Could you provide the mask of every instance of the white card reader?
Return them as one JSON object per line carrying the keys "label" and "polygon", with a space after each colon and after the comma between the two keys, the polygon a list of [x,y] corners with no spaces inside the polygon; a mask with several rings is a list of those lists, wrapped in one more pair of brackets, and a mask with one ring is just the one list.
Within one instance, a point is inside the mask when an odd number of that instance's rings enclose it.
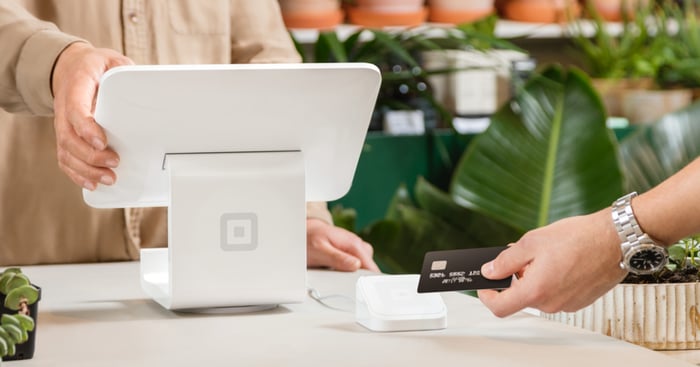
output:
{"label": "white card reader", "polygon": [[356,321],[363,326],[372,331],[408,331],[442,329],[446,328],[447,309],[439,293],[417,293],[417,287],[419,278],[419,274],[404,274],[400,275],[387,275],[361,276],[356,283]]}

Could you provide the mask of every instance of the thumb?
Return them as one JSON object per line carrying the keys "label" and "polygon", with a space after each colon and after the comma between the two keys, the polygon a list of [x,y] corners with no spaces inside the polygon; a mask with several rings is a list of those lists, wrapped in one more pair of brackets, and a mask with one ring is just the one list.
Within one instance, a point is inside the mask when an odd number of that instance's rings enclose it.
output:
{"label": "thumb", "polygon": [[481,274],[488,279],[503,279],[511,276],[522,270],[526,265],[530,263],[531,259],[527,252],[522,250],[522,246],[511,245],[503,251],[493,260],[482,265],[481,270]]}

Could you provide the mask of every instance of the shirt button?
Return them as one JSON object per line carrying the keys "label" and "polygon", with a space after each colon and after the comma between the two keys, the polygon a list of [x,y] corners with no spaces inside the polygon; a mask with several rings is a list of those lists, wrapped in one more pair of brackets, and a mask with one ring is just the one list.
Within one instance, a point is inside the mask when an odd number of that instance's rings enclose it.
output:
{"label": "shirt button", "polygon": [[138,13],[133,12],[131,13],[129,13],[128,17],[131,22],[133,23],[137,23],[139,22],[139,18],[137,14]]}

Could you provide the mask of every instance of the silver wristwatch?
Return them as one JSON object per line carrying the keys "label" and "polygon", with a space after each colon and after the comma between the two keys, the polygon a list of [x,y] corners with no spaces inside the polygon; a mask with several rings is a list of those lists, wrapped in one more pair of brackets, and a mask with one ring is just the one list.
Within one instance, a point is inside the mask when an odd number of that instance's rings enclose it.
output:
{"label": "silver wristwatch", "polygon": [[622,256],[620,267],[630,272],[637,274],[648,274],[656,272],[665,266],[668,260],[668,254],[666,248],[660,245],[641,229],[632,210],[631,201],[637,194],[635,191],[616,200],[612,205],[612,219],[621,241]]}

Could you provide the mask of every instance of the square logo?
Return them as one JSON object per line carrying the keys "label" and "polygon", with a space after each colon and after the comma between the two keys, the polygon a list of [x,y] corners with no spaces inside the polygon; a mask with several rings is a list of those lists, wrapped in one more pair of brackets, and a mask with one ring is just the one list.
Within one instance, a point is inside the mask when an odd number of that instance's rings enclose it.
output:
{"label": "square logo", "polygon": [[221,216],[220,223],[221,241],[220,245],[223,250],[228,251],[249,251],[257,248],[258,237],[257,232],[257,216],[253,213],[226,213]]}

